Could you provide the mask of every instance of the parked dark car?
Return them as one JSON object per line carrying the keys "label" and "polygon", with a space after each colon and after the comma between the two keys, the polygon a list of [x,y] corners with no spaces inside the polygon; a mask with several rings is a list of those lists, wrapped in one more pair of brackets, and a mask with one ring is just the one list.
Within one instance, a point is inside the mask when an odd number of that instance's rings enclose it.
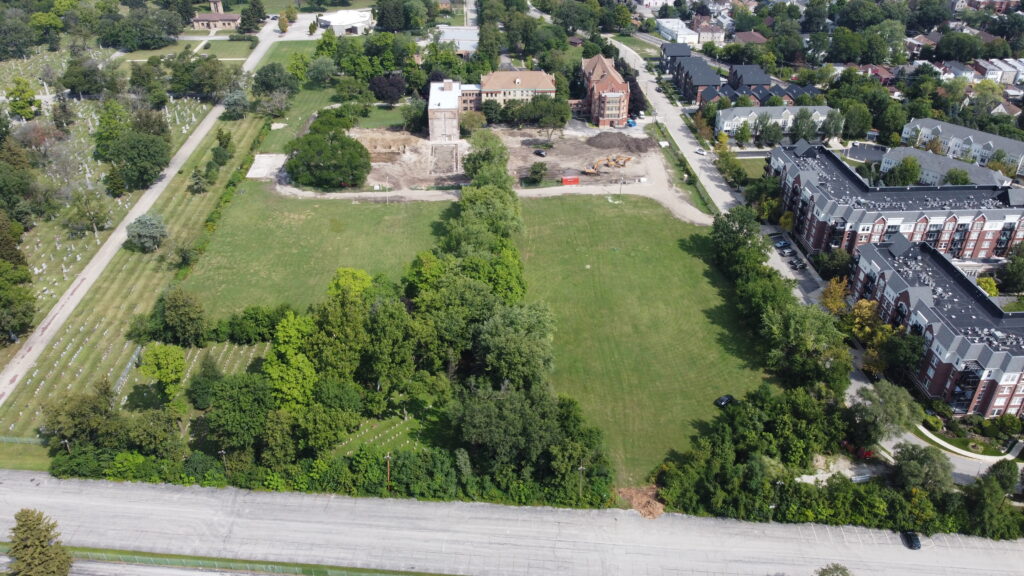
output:
{"label": "parked dark car", "polygon": [[795,269],[800,270],[802,270],[807,269],[808,265],[806,262],[801,262],[796,265]]}
{"label": "parked dark car", "polygon": [[912,550],[919,550],[921,547],[921,542],[919,537],[917,533],[912,531],[905,531],[901,533],[901,538],[906,547]]}
{"label": "parked dark car", "polygon": [[731,395],[723,395],[714,401],[715,406],[721,408],[725,407],[734,401],[734,397]]}
{"label": "parked dark car", "polygon": [[548,156],[546,151],[541,149],[538,149],[534,151],[535,156],[544,157]]}

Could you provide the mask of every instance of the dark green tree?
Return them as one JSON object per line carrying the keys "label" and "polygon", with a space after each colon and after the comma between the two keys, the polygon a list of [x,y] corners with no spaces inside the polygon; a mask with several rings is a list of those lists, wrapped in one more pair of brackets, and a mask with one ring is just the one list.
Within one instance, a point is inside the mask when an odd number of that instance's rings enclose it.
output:
{"label": "dark green tree", "polygon": [[167,231],[162,219],[158,214],[144,214],[128,225],[127,230],[128,243],[140,251],[146,253],[152,252],[158,249],[167,235]]}
{"label": "dark green tree", "polygon": [[13,576],[68,576],[73,562],[71,555],[64,547],[60,539],[60,534],[57,529],[57,523],[39,511],[30,509],[23,509],[15,514],[15,525],[11,530],[11,544],[7,554],[12,559],[7,573]]}
{"label": "dark green tree", "polygon": [[303,185],[331,189],[362,186],[371,169],[369,153],[362,143],[340,132],[330,133],[311,133],[294,140],[288,145],[289,157],[285,164],[285,169],[294,181]]}

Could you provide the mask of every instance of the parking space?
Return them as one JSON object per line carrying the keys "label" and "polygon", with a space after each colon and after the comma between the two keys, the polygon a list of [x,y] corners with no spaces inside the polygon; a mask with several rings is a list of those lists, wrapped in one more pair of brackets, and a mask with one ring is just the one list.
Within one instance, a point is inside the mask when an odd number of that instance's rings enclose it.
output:
{"label": "parking space", "polygon": [[769,265],[778,270],[783,277],[794,280],[797,286],[794,294],[808,304],[817,302],[820,298],[820,293],[824,286],[824,282],[811,266],[808,258],[792,240],[789,236],[774,226],[763,226],[762,231],[768,238],[772,245],[772,249],[769,255]]}

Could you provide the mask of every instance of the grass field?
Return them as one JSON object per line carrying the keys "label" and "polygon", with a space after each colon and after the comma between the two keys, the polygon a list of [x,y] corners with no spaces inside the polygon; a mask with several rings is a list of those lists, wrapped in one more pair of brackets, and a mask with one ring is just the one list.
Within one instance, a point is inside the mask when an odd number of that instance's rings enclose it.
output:
{"label": "grass field", "polygon": [[[303,53],[311,57],[315,49],[317,43],[316,39],[307,41],[297,41],[277,42],[270,48],[259,63],[260,67],[273,63],[279,63],[284,66],[287,66],[293,53]],[[268,8],[268,13],[271,13]]]}
{"label": "grass field", "polygon": [[[15,77],[21,77],[27,80],[31,88],[39,94],[44,94],[43,80],[51,76],[58,79],[64,72],[71,53],[68,51],[71,41],[68,35],[61,35],[62,50],[55,52],[50,52],[45,45],[31,47],[31,55],[26,58],[15,58],[0,62],[0,87],[6,90],[10,88]],[[98,48],[93,41],[83,56],[103,61],[116,51],[110,48]],[[54,89],[51,85],[48,92],[53,93]]]}
{"label": "grass field", "polygon": [[261,153],[281,153],[285,151],[285,147],[299,132],[308,122],[311,117],[330,103],[335,91],[329,87],[325,89],[304,89],[294,96],[288,111],[285,116],[274,120],[275,123],[282,123],[287,125],[272,130],[263,143],[260,149]]}
{"label": "grass field", "polygon": [[175,247],[192,242],[202,228],[206,217],[217,201],[219,191],[244,156],[244,152],[263,124],[260,119],[253,118],[240,121],[220,124],[231,132],[240,151],[221,171],[218,179],[207,194],[193,195],[186,191],[188,176],[194,167],[205,161],[209,149],[215,142],[216,126],[189,160],[180,174],[176,175],[152,210],[163,216],[170,235],[163,248],[152,255],[123,250],[119,252],[40,357],[33,369],[0,408],[0,429],[6,435],[33,436],[40,422],[42,405],[50,399],[84,389],[105,378],[116,384],[129,375],[136,346],[124,337],[133,315],[149,312],[158,296],[175,275],[169,261]]}
{"label": "grass field", "polygon": [[627,46],[635,51],[640,56],[645,59],[652,58],[659,58],[661,53],[659,47],[640,39],[632,36],[622,35],[615,35],[613,39]]}
{"label": "grass field", "polygon": [[49,463],[48,451],[43,445],[36,443],[29,444],[23,443],[12,443],[0,441],[0,468],[19,470],[36,470],[43,471],[48,469]]}
{"label": "grass field", "polygon": [[121,59],[123,69],[127,69],[127,62],[134,61],[144,61],[154,56],[176,55],[187,49],[192,51],[201,41],[196,40],[194,41],[183,41],[155,50],[142,50],[126,53]]}
{"label": "grass field", "polygon": [[206,43],[211,47],[200,50],[200,54],[207,55],[212,55],[222,59],[228,58],[231,59],[244,59],[248,57],[251,51],[249,42],[229,41],[211,41]]}
{"label": "grass field", "polygon": [[556,317],[554,386],[557,392],[578,399],[589,421],[603,429],[619,485],[639,485],[669,451],[686,449],[698,421],[710,419],[715,413],[713,400],[726,392],[738,396],[762,383],[765,377],[748,359],[751,343],[744,340],[739,321],[719,290],[724,281],[697,256],[701,228],[677,221],[652,200],[627,197],[612,202],[602,197],[574,197],[523,201],[525,233],[519,244],[524,258],[530,300],[548,303]]}
{"label": "grass field", "polygon": [[389,108],[385,106],[374,106],[371,111],[369,116],[359,120],[358,126],[364,128],[386,128],[394,126],[402,126],[403,120],[400,106],[396,106]]}
{"label": "grass field", "polygon": [[375,204],[371,203],[357,204],[343,200],[307,200],[283,198],[270,192],[265,183],[251,181],[244,184],[221,223],[206,253],[184,285],[185,289],[196,294],[210,313],[219,318],[250,305],[287,303],[302,308],[321,299],[335,270],[342,266],[366,269],[372,275],[383,274],[397,282],[417,252],[431,248],[435,242],[431,226],[449,205],[444,203]]}
{"label": "grass field", "polygon": [[758,179],[764,176],[764,169],[767,162],[761,158],[740,158],[736,160],[742,168],[743,168],[750,179]]}

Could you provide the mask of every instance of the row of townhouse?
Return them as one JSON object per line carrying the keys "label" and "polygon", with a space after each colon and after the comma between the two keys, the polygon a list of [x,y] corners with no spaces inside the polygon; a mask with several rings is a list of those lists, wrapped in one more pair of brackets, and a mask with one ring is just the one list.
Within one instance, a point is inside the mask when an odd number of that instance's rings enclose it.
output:
{"label": "row of townhouse", "polygon": [[878,301],[878,314],[887,323],[923,335],[927,350],[919,367],[910,367],[921,390],[933,398],[941,398],[950,404],[957,415],[975,414],[990,418],[1005,414],[1024,416],[1024,312],[1005,312],[966,274],[947,256],[926,243],[912,242],[902,235],[896,235],[890,242],[863,246],[858,250],[857,263],[851,274],[851,291],[854,297]]}
{"label": "row of townhouse", "polygon": [[1000,172],[974,164],[964,162],[915,148],[909,147],[897,147],[889,150],[883,155],[879,169],[884,174],[901,163],[905,158],[912,158],[917,161],[921,171],[918,184],[934,186],[942,185],[947,174],[952,170],[961,170],[967,174],[970,184],[979,185],[993,185],[1003,187],[1011,186],[1012,180]]}
{"label": "row of townhouse", "polygon": [[815,126],[816,130],[820,130],[821,125],[833,109],[827,106],[764,106],[760,107],[736,107],[717,111],[715,128],[716,134],[725,133],[731,135],[745,123],[752,129],[760,117],[765,116],[770,123],[780,126],[784,134],[790,132],[796,117],[803,110],[807,110]]}
{"label": "row of townhouse", "polygon": [[976,59],[972,62],[971,67],[978,75],[978,79],[988,79],[1003,84],[1013,84],[1024,81],[1024,59]]}
{"label": "row of townhouse", "polygon": [[831,150],[802,141],[794,145],[775,148],[769,155],[767,171],[779,178],[782,191],[782,207],[793,214],[793,237],[808,254],[834,250],[843,250],[853,254],[867,244],[891,241],[902,233],[912,241],[927,243],[938,251],[956,258],[989,258],[1006,256],[1010,249],[1024,241],[1024,190],[997,185],[927,186],[871,186]]}
{"label": "row of townhouse", "polygon": [[752,106],[768,106],[770,101],[775,97],[782,101],[783,105],[790,106],[796,104],[798,99],[805,95],[812,97],[822,94],[821,90],[814,86],[802,86],[795,84],[790,84],[785,87],[778,85],[773,85],[767,88],[758,85],[753,88],[741,86],[737,89],[727,84],[719,87],[709,86],[697,97],[701,105],[722,100],[727,100],[734,103],[742,96],[748,97]]}
{"label": "row of townhouse", "polygon": [[952,158],[966,158],[984,166],[996,151],[1002,151],[1005,155],[1004,162],[1016,168],[1014,174],[1019,175],[1024,174],[1024,142],[946,122],[932,119],[913,119],[905,124],[901,136],[904,143],[917,147],[924,147],[935,138],[939,141],[938,152]]}

